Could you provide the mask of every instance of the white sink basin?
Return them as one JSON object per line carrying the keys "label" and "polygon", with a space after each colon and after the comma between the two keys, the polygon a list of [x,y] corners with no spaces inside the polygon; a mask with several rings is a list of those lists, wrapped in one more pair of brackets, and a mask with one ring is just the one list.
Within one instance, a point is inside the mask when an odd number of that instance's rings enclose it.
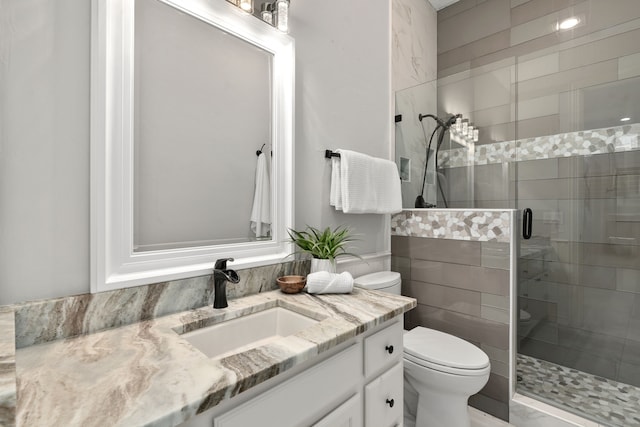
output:
{"label": "white sink basin", "polygon": [[291,335],[316,324],[317,320],[308,317],[281,307],[276,307],[230,320],[183,334],[182,337],[210,358],[218,358],[245,351],[265,344],[276,339]]}

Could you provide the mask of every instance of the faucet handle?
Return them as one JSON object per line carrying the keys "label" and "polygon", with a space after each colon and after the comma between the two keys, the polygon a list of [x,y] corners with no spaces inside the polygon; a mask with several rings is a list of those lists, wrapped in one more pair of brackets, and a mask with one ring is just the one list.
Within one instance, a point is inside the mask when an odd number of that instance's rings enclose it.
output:
{"label": "faucet handle", "polygon": [[214,268],[219,270],[223,270],[227,268],[226,264],[227,264],[228,261],[233,262],[234,260],[234,258],[221,258],[223,259],[218,259],[215,261],[215,265]]}

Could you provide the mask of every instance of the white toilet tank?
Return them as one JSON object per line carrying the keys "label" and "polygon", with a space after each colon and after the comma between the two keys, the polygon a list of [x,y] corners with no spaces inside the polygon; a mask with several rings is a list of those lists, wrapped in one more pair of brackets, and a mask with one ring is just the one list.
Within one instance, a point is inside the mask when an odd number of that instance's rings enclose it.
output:
{"label": "white toilet tank", "polygon": [[400,273],[389,271],[383,271],[364,275],[354,279],[354,285],[358,287],[370,290],[376,290],[398,295],[401,295],[401,278]]}

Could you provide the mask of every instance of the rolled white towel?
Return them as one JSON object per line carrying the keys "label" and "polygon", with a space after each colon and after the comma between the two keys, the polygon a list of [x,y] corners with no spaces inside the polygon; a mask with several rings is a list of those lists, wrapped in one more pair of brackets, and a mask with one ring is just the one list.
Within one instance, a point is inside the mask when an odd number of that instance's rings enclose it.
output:
{"label": "rolled white towel", "polygon": [[306,289],[308,293],[314,294],[337,293],[352,293],[353,285],[354,280],[352,276],[349,272],[345,272],[338,274],[323,271],[308,274],[307,278]]}

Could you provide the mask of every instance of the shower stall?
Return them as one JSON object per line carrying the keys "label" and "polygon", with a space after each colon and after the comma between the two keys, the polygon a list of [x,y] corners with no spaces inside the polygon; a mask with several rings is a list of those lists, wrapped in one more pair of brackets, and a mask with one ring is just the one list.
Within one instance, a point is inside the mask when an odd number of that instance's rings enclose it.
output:
{"label": "shower stall", "polygon": [[[609,426],[640,426],[640,167],[640,1],[629,0],[609,1],[598,0],[566,1],[546,0],[477,2],[462,0],[458,6],[438,12],[438,80],[396,94],[397,110],[405,117],[410,106],[415,113],[435,112],[440,118],[462,113],[479,130],[478,142],[461,144],[448,132],[438,155],[438,170],[430,163],[424,199],[443,208],[443,201],[437,186],[440,179],[449,208],[502,209],[532,210],[531,237],[518,240],[516,329],[517,333],[517,392]],[[410,157],[416,171],[424,166],[424,137],[417,123],[406,123],[396,136],[398,156]],[[403,182],[403,201],[411,203],[419,191]],[[414,137],[416,150],[403,143]],[[424,95],[436,96],[422,101]]]}

